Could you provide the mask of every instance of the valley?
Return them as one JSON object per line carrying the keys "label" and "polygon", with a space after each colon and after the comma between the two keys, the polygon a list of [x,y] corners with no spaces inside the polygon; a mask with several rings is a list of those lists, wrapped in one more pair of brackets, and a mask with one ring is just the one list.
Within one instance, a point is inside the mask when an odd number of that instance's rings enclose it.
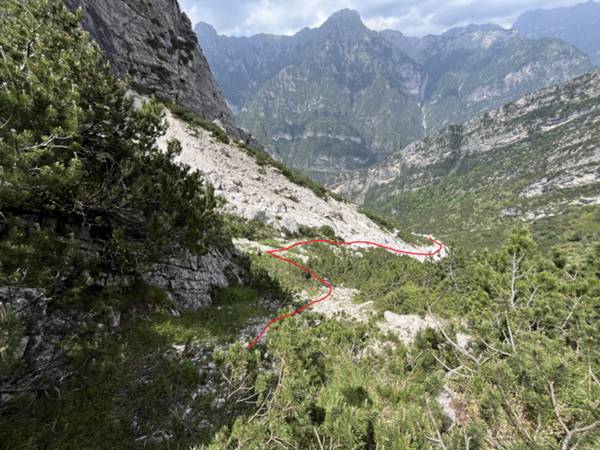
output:
{"label": "valley", "polygon": [[[4,0],[0,2],[0,270],[0,448],[15,449],[371,450],[380,449],[596,449],[600,434],[600,72],[592,67],[595,2],[542,12],[514,4],[396,3],[199,2],[195,0]],[[492,23],[468,24],[478,18],[513,19],[521,14],[512,30]],[[418,38],[394,30],[402,24],[424,31]],[[200,20],[218,23],[237,37],[224,36]],[[288,34],[254,34],[262,26]]]}
{"label": "valley", "polygon": [[[339,191],[358,201],[420,229],[426,228],[444,238],[475,248],[517,222],[535,223],[542,233],[542,223],[549,223],[546,232],[553,232],[552,218],[593,210],[594,206],[583,206],[596,196],[599,188],[598,155],[599,130],[598,101],[600,90],[598,71],[564,84],[539,91],[458,126],[451,126],[424,140],[407,147],[397,155],[390,157],[369,170],[350,176],[340,184]],[[564,245],[558,238],[553,244]]]}
{"label": "valley", "polygon": [[391,30],[376,32],[367,28],[356,11],[342,10],[333,15],[318,28],[303,30],[292,36],[261,35],[243,38],[220,36],[209,24],[200,23],[195,28],[204,51],[228,102],[236,113],[240,126],[252,134],[274,157],[324,183],[330,183],[335,175],[368,167],[444,126],[460,123],[542,87],[566,81],[591,69],[589,58],[575,48],[560,41],[548,39],[528,39],[516,32],[498,27],[480,27],[458,28],[444,34],[413,38]]}

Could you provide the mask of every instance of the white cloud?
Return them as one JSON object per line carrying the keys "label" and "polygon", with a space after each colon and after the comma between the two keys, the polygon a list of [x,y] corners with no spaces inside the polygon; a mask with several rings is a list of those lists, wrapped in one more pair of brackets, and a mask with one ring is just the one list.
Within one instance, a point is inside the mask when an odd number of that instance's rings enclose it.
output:
{"label": "white cloud", "polygon": [[211,23],[221,34],[234,35],[251,35],[259,33],[292,34],[306,26],[314,27],[319,25],[335,12],[344,8],[350,8],[359,11],[365,23],[371,28],[378,30],[387,28],[399,30],[406,34],[419,36],[429,33],[440,33],[451,27],[471,23],[493,22],[506,27],[510,26],[516,17],[525,10],[542,7],[546,8],[576,4],[582,0],[329,0],[325,2],[321,0],[179,0],[194,24],[200,21]]}

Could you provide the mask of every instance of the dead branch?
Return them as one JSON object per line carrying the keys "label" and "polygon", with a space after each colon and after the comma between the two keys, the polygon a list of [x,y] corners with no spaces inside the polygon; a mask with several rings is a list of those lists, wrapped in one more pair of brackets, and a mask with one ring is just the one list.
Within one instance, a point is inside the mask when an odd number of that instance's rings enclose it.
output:
{"label": "dead branch", "polygon": [[447,372],[447,377],[449,378],[455,374],[462,377],[467,378],[468,378],[468,375],[457,373],[462,369],[466,369],[464,365],[461,365],[453,369],[451,368],[439,358],[434,354],[433,353],[433,358],[445,368]]}
{"label": "dead branch", "polygon": [[576,309],[583,297],[584,296],[580,296],[578,297],[577,297],[566,318],[561,326],[561,330],[564,334],[566,330],[566,327],[569,321],[573,315]]}
{"label": "dead branch", "polygon": [[[446,341],[458,352],[470,359],[478,365],[481,365],[481,360],[470,353],[459,345],[452,339],[449,336],[445,331],[443,326],[440,326],[438,329]],[[431,306],[428,301],[427,305],[429,314],[433,317],[435,317],[432,311]]]}
{"label": "dead branch", "polygon": [[444,450],[448,450],[448,448],[443,441],[442,437],[430,407],[429,398],[426,398],[426,407],[428,416],[436,433],[436,437],[425,436],[427,439],[435,443]]}
{"label": "dead branch", "polygon": [[555,416],[565,433],[561,446],[561,450],[575,449],[578,445],[577,441],[572,447],[571,442],[578,434],[581,437],[590,432],[600,425],[600,421],[596,421],[590,424],[577,426],[573,429],[569,429],[560,412],[560,409],[555,394],[553,381],[547,380],[551,400]]}
{"label": "dead branch", "polygon": [[515,251],[512,256],[511,269],[511,279],[510,288],[511,294],[510,292],[509,302],[512,309],[516,309],[516,298],[518,292],[516,286],[516,282],[519,277],[518,274],[521,262],[523,257],[517,257],[517,253]]}
{"label": "dead branch", "polygon": [[481,339],[481,341],[484,345],[484,346],[493,351],[502,355],[507,356],[507,357],[512,356],[512,354],[496,348],[494,347],[490,344],[485,341],[486,340]]}
{"label": "dead branch", "polygon": [[529,297],[527,303],[528,308],[533,302],[535,296],[539,288],[539,285],[536,285],[533,290]]}
{"label": "dead branch", "polygon": [[509,318],[507,313],[505,313],[506,322],[507,326],[508,335],[511,346],[513,353],[517,352],[516,351],[516,349],[512,331],[511,329],[510,322]]}
{"label": "dead branch", "polygon": [[321,441],[320,437],[316,428],[317,427],[313,427],[313,430],[318,442],[320,450],[325,450],[325,449],[322,442]]}

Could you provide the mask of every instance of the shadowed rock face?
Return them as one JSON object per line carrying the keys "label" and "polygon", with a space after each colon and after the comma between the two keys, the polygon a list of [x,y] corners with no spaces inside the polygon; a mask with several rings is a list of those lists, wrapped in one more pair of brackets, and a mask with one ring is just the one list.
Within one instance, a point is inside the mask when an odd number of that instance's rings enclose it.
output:
{"label": "shadowed rock face", "polygon": [[84,14],[83,25],[94,37],[105,52],[112,65],[115,74],[120,77],[129,77],[134,87],[141,92],[153,93],[162,98],[173,100],[209,120],[218,119],[231,134],[239,136],[231,113],[212,74],[208,64],[199,46],[188,17],[180,10],[177,0],[67,0],[67,4],[72,8],[81,7]]}

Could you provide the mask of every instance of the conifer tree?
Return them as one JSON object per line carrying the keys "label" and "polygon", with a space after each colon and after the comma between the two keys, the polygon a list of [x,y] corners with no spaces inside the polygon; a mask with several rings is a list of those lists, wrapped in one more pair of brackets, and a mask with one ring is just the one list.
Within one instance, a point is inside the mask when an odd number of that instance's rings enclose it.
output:
{"label": "conifer tree", "polygon": [[[203,251],[210,238],[219,235],[220,221],[211,187],[203,184],[198,174],[174,161],[181,147],[177,142],[170,142],[168,153],[157,150],[156,140],[163,132],[161,106],[152,100],[137,109],[127,92],[127,83],[114,79],[103,53],[80,26],[80,15],[69,11],[62,0],[3,0],[0,15],[0,111],[0,265],[3,279],[47,286],[62,285],[67,279],[91,277],[89,271],[108,270],[134,274],[167,253],[184,248],[198,252]],[[73,238],[90,237],[96,254],[92,260],[78,251],[81,245]]]}

